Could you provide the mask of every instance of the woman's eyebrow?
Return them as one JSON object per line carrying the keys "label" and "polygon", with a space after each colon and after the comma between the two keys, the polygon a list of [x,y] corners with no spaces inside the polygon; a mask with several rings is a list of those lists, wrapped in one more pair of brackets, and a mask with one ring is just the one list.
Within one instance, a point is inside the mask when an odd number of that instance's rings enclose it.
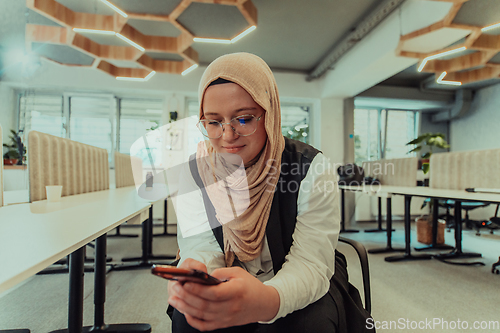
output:
{"label": "woman's eyebrow", "polygon": [[[245,107],[236,110],[233,112],[238,113],[248,111],[254,111],[258,109],[255,107]],[[206,116],[219,116],[220,114],[216,112],[207,112],[203,114]]]}

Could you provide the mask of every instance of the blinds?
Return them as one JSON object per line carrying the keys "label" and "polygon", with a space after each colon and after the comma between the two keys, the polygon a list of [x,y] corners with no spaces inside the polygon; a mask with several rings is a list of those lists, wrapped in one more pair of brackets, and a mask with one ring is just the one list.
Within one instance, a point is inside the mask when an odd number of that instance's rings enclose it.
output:
{"label": "blinds", "polygon": [[112,97],[72,96],[69,99],[70,131],[70,139],[76,141],[107,150],[110,163],[112,165],[113,152],[115,144],[114,135],[116,128],[115,113],[116,115],[116,99]]}
{"label": "blinds", "polygon": [[60,137],[66,137],[66,119],[63,113],[63,95],[40,94],[36,94],[32,92],[27,92],[20,96],[19,105],[19,129],[26,133],[31,130],[34,130]]}
{"label": "blinds", "polygon": [[125,154],[130,154],[130,148],[135,141],[146,134],[150,130],[158,128],[161,124],[161,119],[163,111],[163,101],[160,99],[120,99],[119,144],[119,152]]}

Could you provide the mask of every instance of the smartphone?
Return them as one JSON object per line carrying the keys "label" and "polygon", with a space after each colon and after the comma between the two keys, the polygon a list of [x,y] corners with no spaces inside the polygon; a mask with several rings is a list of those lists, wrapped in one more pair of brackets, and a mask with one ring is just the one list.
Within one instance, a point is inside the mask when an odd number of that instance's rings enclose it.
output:
{"label": "smartphone", "polygon": [[194,269],[186,269],[178,268],[166,265],[153,265],[151,273],[165,279],[178,281],[182,283],[189,282],[193,282],[208,285],[216,285],[224,281],[222,281],[202,271]]}

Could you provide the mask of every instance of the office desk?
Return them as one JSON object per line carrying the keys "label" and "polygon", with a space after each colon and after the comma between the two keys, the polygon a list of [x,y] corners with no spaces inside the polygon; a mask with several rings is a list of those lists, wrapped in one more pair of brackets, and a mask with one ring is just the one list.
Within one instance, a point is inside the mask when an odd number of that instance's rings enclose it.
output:
{"label": "office desk", "polygon": [[99,247],[100,255],[105,257],[105,236],[107,232],[120,224],[149,209],[151,204],[137,196],[136,188],[123,188],[89,193],[61,198],[60,202],[52,203],[41,201],[29,204],[21,204],[5,206],[0,209],[0,278],[0,293],[31,276],[71,253],[70,258],[70,287],[68,317],[68,331],[73,332],[81,332],[83,316],[83,264],[84,254],[83,247],[89,242],[97,238],[102,240],[96,244],[96,253]]}
{"label": "office desk", "polygon": [[387,243],[385,248],[369,249],[368,252],[373,254],[378,253],[384,253],[405,251],[404,249],[392,247],[392,232],[394,231],[392,228],[392,195],[387,192],[382,192],[378,191],[380,185],[371,185],[355,186],[339,185],[341,192],[341,230],[344,229],[345,220],[345,191],[361,192],[370,195],[376,195],[378,198],[378,228],[368,231],[381,231],[385,230],[381,226],[381,198],[386,198],[387,204],[386,208],[387,212],[386,229]]}
{"label": "office desk", "polygon": [[[462,250],[462,240],[461,203],[463,201],[476,201],[492,203],[500,203],[500,194],[486,193],[471,193],[464,190],[453,190],[424,187],[380,186],[379,191],[382,193],[386,193],[394,195],[403,195],[405,198],[405,253],[401,256],[394,256],[385,258],[385,260],[390,262],[404,260],[427,259],[431,257],[430,255],[412,255],[410,245],[410,230],[411,226],[410,215],[410,205],[412,196],[425,197],[429,197],[433,199],[444,198],[455,200],[455,247],[451,252],[433,256],[435,258],[446,262],[447,259],[480,257],[480,253],[464,253]],[[471,264],[483,264],[478,261]]]}

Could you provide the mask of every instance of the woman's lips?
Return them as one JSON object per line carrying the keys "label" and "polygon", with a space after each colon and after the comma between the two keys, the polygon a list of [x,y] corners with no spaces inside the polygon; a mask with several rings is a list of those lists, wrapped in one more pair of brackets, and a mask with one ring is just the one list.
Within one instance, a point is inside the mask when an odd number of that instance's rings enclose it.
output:
{"label": "woman's lips", "polygon": [[242,150],[245,146],[243,145],[241,146],[223,146],[224,149],[229,153],[236,153]]}

